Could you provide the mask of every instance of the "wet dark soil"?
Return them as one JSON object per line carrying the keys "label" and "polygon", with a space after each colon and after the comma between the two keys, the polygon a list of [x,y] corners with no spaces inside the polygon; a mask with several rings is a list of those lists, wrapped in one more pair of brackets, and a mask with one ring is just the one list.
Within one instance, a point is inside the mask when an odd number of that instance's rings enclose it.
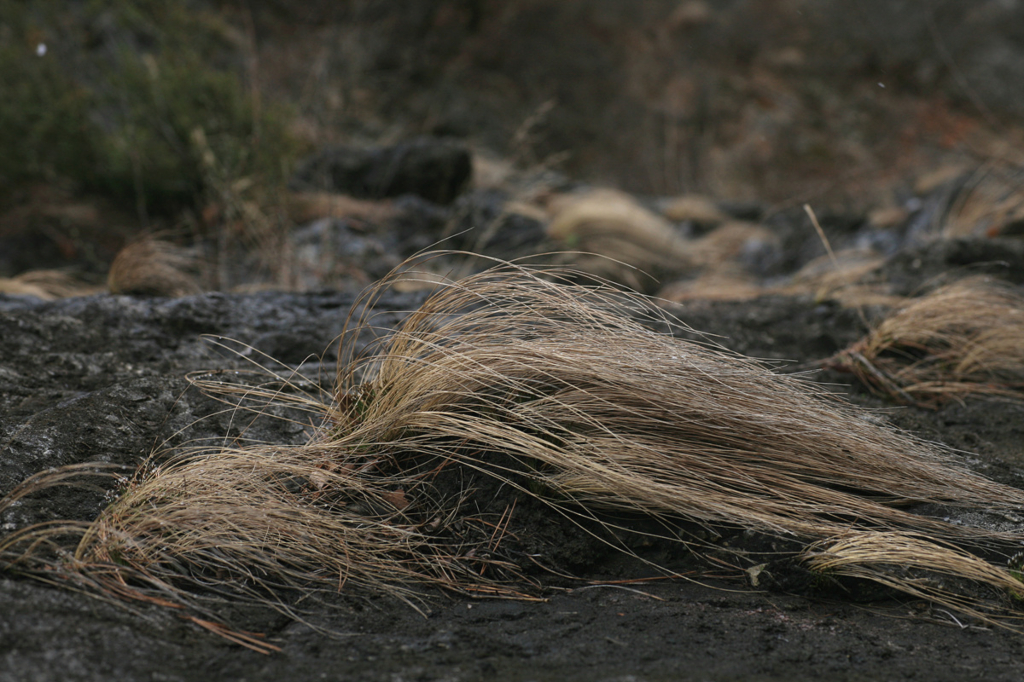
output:
{"label": "wet dark soil", "polygon": [[[299,622],[268,609],[227,603],[219,608],[234,626],[263,634],[282,652],[263,656],[216,637],[163,608],[140,606],[129,609],[8,573],[0,578],[0,680],[344,679],[349,680],[753,680],[838,679],[1018,680],[1024,678],[1024,638],[879,590],[816,589],[780,560],[755,590],[742,572],[692,557],[684,548],[623,539],[640,559],[626,557],[568,523],[524,503],[512,525],[519,547],[539,554],[547,568],[576,574],[571,580],[538,570],[527,577],[546,586],[523,585],[537,601],[475,599],[439,592],[426,592],[420,610],[389,596],[347,593],[308,608]],[[189,386],[185,374],[203,370],[241,371],[268,354],[313,385],[330,386],[336,339],[355,300],[346,293],[207,295],[175,300],[100,295],[46,303],[0,296],[0,495],[37,471],[82,462],[110,462],[135,467],[154,450],[196,440],[247,438],[284,443],[302,442],[310,430],[282,420],[243,421]],[[853,310],[805,297],[770,296],[743,302],[693,303],[673,310],[685,323],[739,352],[779,362],[780,372],[806,367],[855,341],[880,310]],[[973,400],[934,411],[888,405],[836,372],[819,372],[813,377],[903,428],[960,449],[969,466],[1011,485],[1024,486],[1024,406],[1014,402]],[[61,488],[27,499],[1,514],[4,531],[55,518],[91,519],[102,506],[104,490]],[[380,324],[392,324],[423,299],[420,295],[389,295],[382,300]],[[750,552],[765,552],[764,538],[722,529],[722,545]],[[621,583],[661,575],[645,559],[692,578]],[[957,255],[909,258],[919,271]],[[236,339],[235,354],[204,340],[203,335]],[[906,280],[927,278],[906,265]]]}

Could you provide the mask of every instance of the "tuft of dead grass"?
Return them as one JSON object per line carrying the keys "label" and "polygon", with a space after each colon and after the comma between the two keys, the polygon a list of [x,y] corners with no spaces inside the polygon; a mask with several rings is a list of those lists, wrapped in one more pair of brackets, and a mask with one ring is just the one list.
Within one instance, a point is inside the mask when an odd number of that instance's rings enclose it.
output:
{"label": "tuft of dead grass", "polygon": [[48,269],[27,271],[10,278],[0,278],[0,294],[23,295],[33,296],[45,300],[50,300],[75,296],[87,295],[94,292],[95,288],[88,285],[66,271],[60,270]]}
{"label": "tuft of dead grass", "polygon": [[699,224],[716,225],[730,221],[730,216],[723,211],[708,197],[690,194],[670,198],[663,201],[661,207],[662,215],[675,222],[692,221]]}
{"label": "tuft of dead grass", "polygon": [[[841,251],[833,257],[825,255],[809,262],[785,283],[766,285],[745,271],[732,259],[736,253],[723,249],[717,258],[706,258],[701,260],[712,265],[694,279],[672,282],[660,290],[657,297],[676,302],[703,301],[734,301],[751,300],[763,295],[810,296],[816,301],[832,300],[845,307],[881,306],[890,307],[903,303],[905,299],[891,293],[889,285],[878,280],[877,272],[884,258],[868,250],[855,250]],[[737,250],[748,242],[741,239],[761,239],[760,235],[753,230],[745,234],[739,231],[733,233],[735,241],[716,237],[717,230],[694,242],[694,254],[714,254],[713,246],[705,246],[707,239],[718,238],[738,245]]]}
{"label": "tuft of dead grass", "polygon": [[790,282],[774,289],[775,293],[795,295],[811,293],[816,301],[834,300],[846,307],[881,306],[893,307],[904,302],[902,297],[892,294],[890,286],[880,280],[877,272],[886,259],[870,249],[849,249],[832,255],[827,254],[808,262],[792,278]]}
{"label": "tuft of dead grass", "polygon": [[936,407],[950,400],[976,395],[1022,398],[1024,388],[1024,297],[1012,286],[981,277],[971,277],[954,282],[909,302],[889,316],[865,337],[832,360],[833,366],[853,373],[872,389],[899,402]]}
{"label": "tuft of dead grass", "polygon": [[997,237],[1009,233],[1024,220],[1024,193],[1021,189],[1020,159],[1000,159],[993,156],[978,168],[969,173],[964,173],[962,186],[953,188],[950,206],[942,227],[942,236],[948,238],[976,236]]}
{"label": "tuft of dead grass", "polygon": [[108,290],[114,294],[134,294],[175,297],[187,296],[201,292],[199,282],[192,273],[199,264],[198,258],[186,249],[153,236],[147,236],[125,246],[116,256],[108,272]]}
{"label": "tuft of dead grass", "polygon": [[[360,391],[359,413],[341,412],[339,440],[391,444],[397,435],[415,434],[416,452],[466,461],[462,452],[501,453],[551,465],[537,476],[567,497],[619,507],[676,513],[700,520],[734,523],[771,532],[823,535],[856,524],[920,524],[891,505],[913,501],[978,504],[1002,487],[960,470],[951,482],[949,460],[939,448],[863,418],[857,411],[809,382],[773,372],[757,362],[709,344],[697,344],[652,331],[649,325],[684,327],[646,299],[622,294],[600,284],[588,287],[541,280],[531,271],[503,266],[440,288],[387,339],[386,347],[363,367],[359,360],[339,363],[347,368],[338,381],[344,394]],[[1024,493],[1012,492],[1010,506],[1024,499]],[[433,447],[434,440],[465,445]],[[962,530],[935,526],[956,537]]]}
{"label": "tuft of dead grass", "polygon": [[[841,576],[870,580],[910,595],[953,610],[979,622],[990,623],[1019,630],[1020,615],[1011,607],[1001,614],[983,606],[987,599],[1008,607],[1024,598],[1024,586],[1019,573],[991,563],[954,545],[910,533],[892,532],[868,532],[848,534],[816,543],[806,550],[803,561],[812,570],[829,577]],[[957,589],[956,583],[965,583],[969,586]],[[962,623],[947,612],[962,627]]]}
{"label": "tuft of dead grass", "polygon": [[677,272],[689,269],[693,265],[690,251],[690,242],[677,232],[666,219],[640,205],[632,197],[617,191],[604,189],[593,191],[578,197],[554,197],[548,205],[553,214],[547,230],[550,238],[562,248],[580,252],[572,255],[573,265],[594,275],[610,278],[638,289],[644,284],[637,272],[656,273],[662,271]]}
{"label": "tuft of dead grass", "polygon": [[727,263],[722,266],[707,270],[693,279],[679,281],[668,284],[657,293],[657,298],[676,303],[707,301],[736,301],[751,300],[769,292],[758,281],[735,264]]}
{"label": "tuft of dead grass", "polygon": [[[91,526],[76,529],[78,542],[61,560],[40,557],[40,549],[70,529],[28,528],[0,540],[0,555],[8,565],[37,574],[71,576],[117,598],[192,604],[189,589],[225,589],[289,609],[287,595],[295,590],[360,588],[387,591],[412,601],[417,586],[430,584],[478,594],[516,597],[507,582],[521,579],[513,566],[477,549],[494,549],[505,514],[490,534],[454,533],[468,490],[443,493],[435,484],[441,472],[466,467],[547,502],[554,513],[599,520],[602,510],[641,512],[664,520],[745,528],[806,544],[803,560],[814,570],[872,579],[982,617],[1004,606],[998,599],[938,590],[922,592],[916,573],[945,573],[1016,595],[1020,583],[1012,573],[972,552],[1007,552],[1024,534],[959,524],[915,513],[906,506],[920,502],[1006,513],[1024,507],[1024,492],[983,478],[958,465],[946,449],[883,425],[802,377],[775,373],[766,366],[713,345],[677,339],[670,332],[687,328],[648,299],[601,283],[571,284],[581,273],[505,264],[463,279],[439,283],[427,301],[394,329],[375,329],[372,304],[391,283],[389,278],[366,294],[341,341],[333,400],[200,381],[201,388],[254,400],[255,407],[287,400],[320,417],[323,426],[306,445],[192,449],[137,474]],[[192,619],[221,635],[229,631],[208,617]],[[378,337],[368,348],[360,344],[368,333]]]}
{"label": "tuft of dead grass", "polygon": [[286,197],[288,218],[292,223],[300,225],[325,217],[350,219],[371,225],[378,225],[395,218],[398,213],[390,200],[369,200],[359,199],[343,194],[320,192],[289,192]]}

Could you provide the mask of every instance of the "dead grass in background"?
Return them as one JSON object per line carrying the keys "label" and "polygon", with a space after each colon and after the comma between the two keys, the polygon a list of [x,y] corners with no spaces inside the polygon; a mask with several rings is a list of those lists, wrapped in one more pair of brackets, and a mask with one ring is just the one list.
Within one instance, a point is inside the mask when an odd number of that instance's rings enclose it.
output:
{"label": "dead grass in background", "polygon": [[871,389],[899,402],[934,407],[975,394],[1019,399],[1024,395],[1024,297],[1010,286],[987,278],[971,277],[952,283],[911,301],[891,314],[864,338],[834,358],[833,366],[853,373]]}
{"label": "dead grass in background", "polygon": [[146,236],[125,246],[115,258],[109,270],[107,283],[110,293],[178,297],[200,293],[202,289],[198,277],[201,261],[193,251],[154,236]]}

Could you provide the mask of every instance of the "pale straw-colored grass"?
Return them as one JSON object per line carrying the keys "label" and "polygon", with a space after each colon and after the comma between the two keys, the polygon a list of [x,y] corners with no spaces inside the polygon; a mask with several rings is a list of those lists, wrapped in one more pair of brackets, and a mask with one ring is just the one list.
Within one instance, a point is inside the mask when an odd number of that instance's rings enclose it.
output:
{"label": "pale straw-colored grass", "polygon": [[835,358],[834,366],[854,372],[870,387],[899,401],[935,407],[949,400],[972,395],[985,395],[1019,399],[1024,396],[1024,296],[1010,285],[980,277],[972,277],[951,283],[910,302],[890,315],[865,337]]}
{"label": "pale straw-colored grass", "polygon": [[51,300],[59,298],[88,295],[96,292],[97,288],[82,281],[67,271],[49,269],[27,271],[10,278],[0,278],[0,294],[21,295],[33,296],[45,300]]}
{"label": "pale straw-colored grass", "polygon": [[198,293],[203,290],[193,273],[199,266],[199,259],[189,250],[151,235],[147,235],[127,245],[117,254],[108,272],[108,290],[115,294],[135,294],[180,297]]}
{"label": "pale straw-colored grass", "polygon": [[[873,579],[919,595],[914,571],[944,571],[1014,594],[1018,583],[1011,572],[968,551],[1011,551],[1024,534],[954,523],[912,512],[912,502],[1008,513],[1024,507],[1024,492],[969,472],[945,449],[884,425],[803,378],[775,373],[762,364],[712,345],[682,340],[669,332],[686,328],[647,299],[602,284],[566,284],[580,274],[501,265],[459,281],[440,284],[424,304],[393,329],[383,329],[367,349],[361,342],[373,331],[373,302],[388,287],[388,280],[365,296],[341,341],[334,402],[317,407],[317,398],[300,397],[299,404],[325,415],[322,427],[307,445],[192,450],[139,474],[87,530],[60,570],[94,576],[111,595],[167,600],[178,591],[214,586],[286,606],[288,593],[320,588],[384,590],[410,600],[417,587],[428,584],[516,597],[501,581],[517,576],[513,566],[475,551],[470,536],[449,532],[472,491],[443,489],[438,473],[466,467],[547,502],[554,513],[599,519],[602,510],[639,512],[663,519],[745,528],[806,544],[811,569]],[[45,571],[31,557],[40,532],[31,529],[0,544],[0,553],[27,570]],[[954,608],[983,614],[999,607],[994,603],[928,593]],[[898,556],[901,573],[889,569],[890,556]],[[202,623],[221,634],[224,627],[205,618]]]}
{"label": "pale straw-colored grass", "polygon": [[[816,543],[805,551],[804,560],[807,567],[825,576],[842,576],[873,581],[917,598],[923,599],[981,623],[996,624],[1019,632],[1021,628],[1020,602],[1024,597],[1024,586],[1019,568],[1012,570],[991,563],[952,544],[937,541],[933,538],[902,532],[861,532],[848,534]],[[947,616],[965,627],[951,612]],[[969,589],[956,584],[968,582]]]}
{"label": "pale straw-colored grass", "polygon": [[629,195],[614,190],[602,189],[578,196],[556,197],[549,206],[553,215],[547,227],[547,235],[559,248],[574,252],[565,256],[575,268],[620,282],[638,290],[654,282],[650,275],[665,272],[674,273],[691,269],[694,265],[692,250],[693,243],[685,238],[663,217],[645,208]]}

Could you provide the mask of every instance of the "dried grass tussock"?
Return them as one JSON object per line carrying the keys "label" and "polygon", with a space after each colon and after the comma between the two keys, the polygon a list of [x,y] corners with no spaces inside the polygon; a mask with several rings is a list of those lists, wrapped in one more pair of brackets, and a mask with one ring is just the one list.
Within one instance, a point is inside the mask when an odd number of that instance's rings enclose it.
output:
{"label": "dried grass tussock", "polygon": [[287,211],[290,222],[301,225],[324,217],[341,218],[350,218],[376,225],[394,218],[398,213],[391,202],[382,200],[376,201],[358,199],[342,194],[319,192],[298,193],[294,192],[287,195]]}
{"label": "dried grass tussock", "polygon": [[95,293],[95,287],[91,287],[80,281],[73,275],[64,271],[51,269],[26,271],[10,278],[0,278],[0,294],[35,296],[43,300],[49,300]]}
{"label": "dried grass tussock", "polygon": [[1016,398],[1024,396],[1024,296],[1010,286],[984,278],[972,277],[942,287],[894,312],[866,337],[836,357],[833,362],[835,366],[853,372],[868,386],[901,402],[935,407],[949,400],[971,395],[988,395]]}
{"label": "dried grass tussock", "polygon": [[108,273],[108,289],[115,294],[136,294],[175,297],[191,295],[202,291],[198,281],[192,273],[199,265],[198,260],[189,250],[152,236],[147,236],[124,247],[116,256]]}
{"label": "dried grass tussock", "polygon": [[573,258],[575,266],[597,275],[606,276],[638,288],[636,274],[622,264],[648,272],[666,271],[676,272],[690,268],[693,264],[690,252],[691,242],[678,233],[666,219],[640,205],[630,196],[614,190],[597,190],[578,197],[557,197],[551,201],[552,218],[547,229],[549,237],[562,247],[591,254],[600,254],[605,257],[584,257],[578,254]]}
{"label": "dried grass tussock", "polygon": [[[814,544],[805,552],[805,563],[812,570],[824,575],[840,575],[874,581],[907,594],[945,606],[977,620],[1020,630],[1020,612],[994,613],[974,591],[980,588],[991,596],[993,590],[1019,607],[1020,600],[1024,597],[1024,584],[1019,566],[1015,564],[1011,570],[990,563],[953,545],[937,542],[933,539],[897,532],[870,532],[850,534]],[[943,583],[968,581],[976,589],[957,591]]]}
{"label": "dried grass tussock", "polygon": [[777,293],[790,294],[812,293],[815,300],[835,300],[844,306],[873,305],[893,306],[903,302],[903,298],[891,294],[887,285],[877,281],[874,275],[886,259],[867,249],[851,249],[831,255],[827,254],[807,263],[794,275],[791,282],[777,289]]}
{"label": "dried grass tussock", "polygon": [[428,538],[405,521],[389,493],[393,483],[386,476],[366,474],[371,467],[338,466],[336,453],[314,447],[287,448],[264,446],[188,453],[129,485],[123,496],[111,506],[83,539],[75,558],[89,563],[112,562],[128,565],[144,573],[172,569],[183,560],[194,578],[201,579],[197,567],[208,578],[231,576],[237,586],[258,596],[329,580],[337,585],[398,591],[401,584],[416,581],[425,572]]}
{"label": "dried grass tussock", "polygon": [[529,474],[564,497],[583,504],[675,514],[706,522],[725,522],[774,533],[821,537],[858,527],[929,527],[946,537],[970,537],[983,532],[921,518],[893,506],[918,501],[1015,510],[1024,502],[1024,494],[954,467],[937,447],[875,423],[806,380],[771,372],[759,363],[710,345],[692,343],[652,331],[649,325],[682,326],[647,300],[600,286],[576,286],[541,280],[532,273],[507,266],[442,287],[389,337],[382,353],[369,358],[366,370],[359,361],[339,363],[350,368],[340,379],[344,391],[364,396],[340,417],[342,442],[369,443],[396,453],[409,451],[472,464],[489,453],[510,455],[532,463]]}
{"label": "dried grass tussock", "polygon": [[[383,330],[368,350],[357,351],[356,339],[373,330],[372,303],[389,282],[370,292],[341,342],[336,398],[330,405],[303,398],[303,408],[322,414],[325,425],[306,446],[188,451],[128,481],[120,497],[83,533],[69,560],[39,564],[46,531],[29,529],[0,540],[0,557],[23,570],[89,576],[111,595],[186,602],[185,588],[227,586],[283,605],[288,589],[360,587],[389,590],[409,599],[417,583],[515,596],[500,584],[516,575],[514,568],[475,550],[472,534],[453,533],[467,489],[444,497],[436,484],[441,473],[468,468],[547,501],[554,512],[598,518],[601,510],[625,510],[704,524],[728,524],[806,543],[811,568],[880,580],[912,593],[919,581],[906,571],[931,571],[945,559],[957,576],[1017,594],[1014,574],[951,545],[1009,552],[1024,535],[960,525],[910,512],[905,505],[919,501],[1000,512],[1024,508],[1024,492],[980,477],[955,463],[948,452],[877,422],[803,378],[773,373],[762,364],[711,345],[680,340],[665,331],[684,326],[648,300],[601,284],[566,284],[580,274],[502,264],[482,273],[442,285],[394,330]],[[878,565],[906,545],[908,536],[916,545],[899,555],[902,574]],[[984,612],[987,607],[938,592],[932,598]],[[840,543],[851,537],[863,541],[857,555]],[[207,383],[206,389],[243,391]]]}

